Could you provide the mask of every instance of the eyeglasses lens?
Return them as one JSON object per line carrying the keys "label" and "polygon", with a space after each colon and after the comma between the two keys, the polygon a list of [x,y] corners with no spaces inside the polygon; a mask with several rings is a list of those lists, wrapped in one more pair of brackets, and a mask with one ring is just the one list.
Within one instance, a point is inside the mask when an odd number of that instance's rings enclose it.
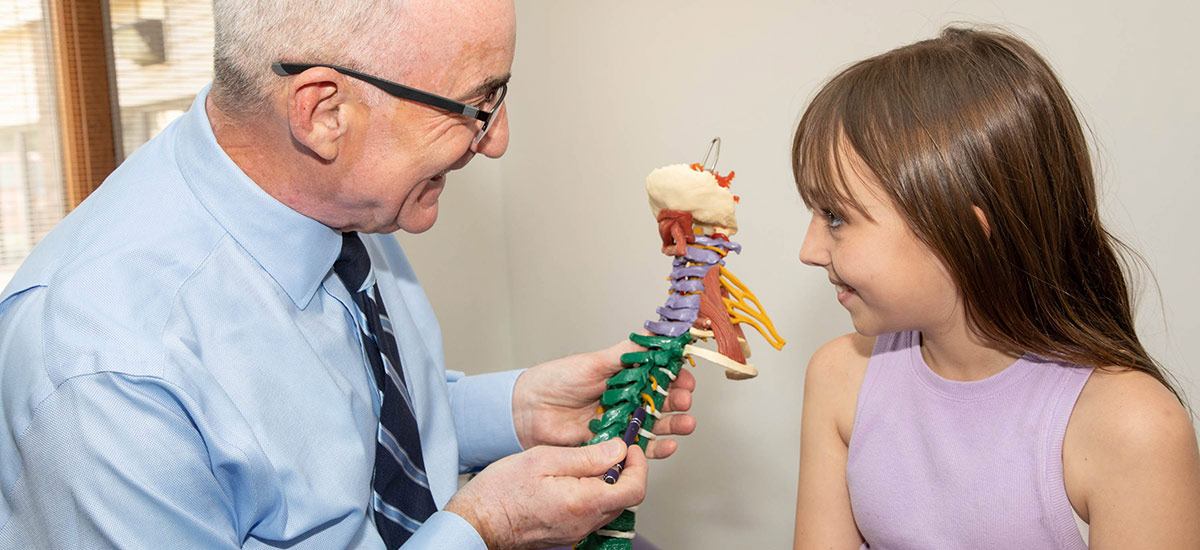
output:
{"label": "eyeglasses lens", "polygon": [[501,85],[487,100],[481,107],[482,110],[489,113],[488,119],[484,123],[474,140],[474,143],[478,143],[484,136],[490,128],[496,117],[503,103],[507,90],[507,85]]}

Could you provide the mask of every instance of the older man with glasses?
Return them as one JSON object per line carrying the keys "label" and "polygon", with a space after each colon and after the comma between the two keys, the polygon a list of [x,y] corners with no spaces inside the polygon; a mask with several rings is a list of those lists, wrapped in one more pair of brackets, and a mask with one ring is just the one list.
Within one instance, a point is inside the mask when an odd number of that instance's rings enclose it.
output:
{"label": "older man with glasses", "polygon": [[[629,343],[512,372],[467,376],[445,369],[437,320],[391,231],[423,232],[434,224],[446,174],[464,166],[478,153],[496,159],[507,149],[508,122],[504,105],[515,46],[514,10],[510,0],[338,2],[330,0],[216,0],[215,83],[198,95],[190,111],[128,159],[34,251],[0,298],[0,548],[446,548],[529,548],[571,543],[643,499],[647,464],[639,448],[611,443],[580,448],[600,395]],[[667,416],[655,426],[664,435],[691,433],[695,419],[686,414],[694,381],[686,372],[672,387]],[[607,485],[598,477],[621,459],[628,459],[619,483]],[[652,458],[672,454],[675,443],[661,438],[646,450]],[[459,490],[458,475],[479,472]]]}

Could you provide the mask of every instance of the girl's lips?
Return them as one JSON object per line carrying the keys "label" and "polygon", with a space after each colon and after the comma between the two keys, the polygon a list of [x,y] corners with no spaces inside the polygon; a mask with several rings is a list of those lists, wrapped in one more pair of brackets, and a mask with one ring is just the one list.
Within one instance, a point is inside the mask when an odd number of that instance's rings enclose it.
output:
{"label": "girl's lips", "polygon": [[844,284],[838,283],[834,283],[837,291],[837,298],[839,303],[843,303],[856,293],[855,289]]}

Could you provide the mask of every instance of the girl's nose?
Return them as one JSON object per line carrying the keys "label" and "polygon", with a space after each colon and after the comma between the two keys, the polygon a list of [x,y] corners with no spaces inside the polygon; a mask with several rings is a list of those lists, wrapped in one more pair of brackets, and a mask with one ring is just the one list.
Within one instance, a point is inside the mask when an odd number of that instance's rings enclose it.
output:
{"label": "girl's nose", "polygon": [[823,267],[830,264],[830,256],[827,244],[827,234],[819,219],[818,214],[814,212],[809,225],[803,242],[799,252],[799,259],[804,264],[817,267]]}

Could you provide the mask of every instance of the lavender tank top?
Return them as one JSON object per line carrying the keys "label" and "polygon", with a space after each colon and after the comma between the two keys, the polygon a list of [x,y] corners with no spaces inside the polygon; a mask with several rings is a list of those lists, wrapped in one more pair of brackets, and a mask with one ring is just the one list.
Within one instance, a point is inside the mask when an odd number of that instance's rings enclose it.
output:
{"label": "lavender tank top", "polygon": [[948,549],[1087,549],[1077,527],[1063,482],[1062,444],[1067,424],[1078,395],[1093,369],[1027,354],[1002,371],[982,381],[960,382],[942,378],[929,369],[921,354],[919,332],[904,332],[878,337],[859,392],[847,463],[847,483],[854,517],[869,550]]}

